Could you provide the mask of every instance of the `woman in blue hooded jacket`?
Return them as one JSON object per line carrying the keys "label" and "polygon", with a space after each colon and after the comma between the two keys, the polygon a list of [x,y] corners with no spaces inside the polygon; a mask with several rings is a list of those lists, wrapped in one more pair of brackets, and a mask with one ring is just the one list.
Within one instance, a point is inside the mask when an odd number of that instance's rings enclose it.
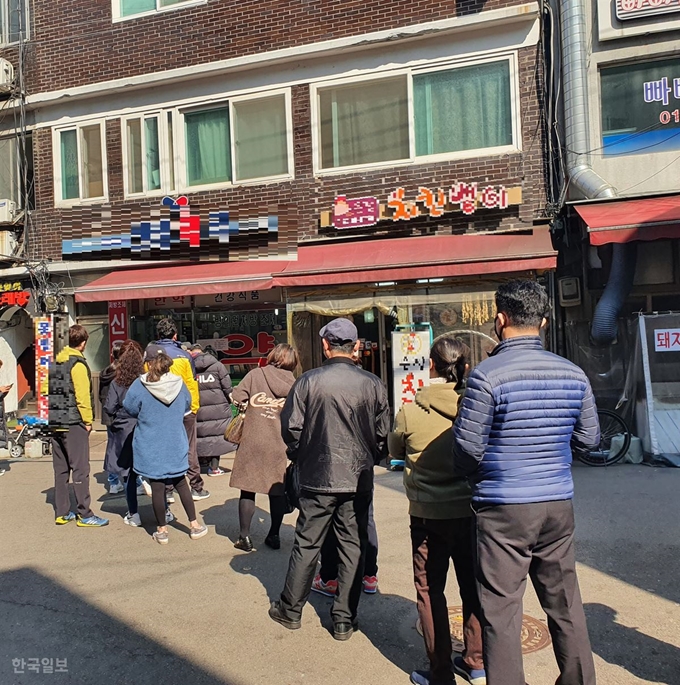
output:
{"label": "woman in blue hooded jacket", "polygon": [[148,373],[144,374],[131,385],[124,399],[123,406],[130,416],[138,419],[132,445],[135,472],[149,480],[152,491],[152,504],[158,528],[153,537],[159,544],[167,544],[168,536],[165,515],[165,490],[167,485],[172,486],[180,497],[184,509],[189,519],[192,539],[197,539],[207,534],[207,528],[197,521],[195,508],[186,476],[189,465],[188,458],[189,444],[183,422],[184,415],[191,411],[191,396],[181,377],[168,373],[173,361],[165,352],[160,352],[148,362]]}

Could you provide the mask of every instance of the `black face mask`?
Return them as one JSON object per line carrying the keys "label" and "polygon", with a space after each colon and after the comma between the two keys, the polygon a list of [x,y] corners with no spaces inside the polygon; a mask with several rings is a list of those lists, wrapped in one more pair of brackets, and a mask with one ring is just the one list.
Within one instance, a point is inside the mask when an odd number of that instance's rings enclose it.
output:
{"label": "black face mask", "polygon": [[498,322],[498,315],[494,321],[494,332],[498,339],[502,342],[502,334],[503,328],[499,331],[497,326]]}

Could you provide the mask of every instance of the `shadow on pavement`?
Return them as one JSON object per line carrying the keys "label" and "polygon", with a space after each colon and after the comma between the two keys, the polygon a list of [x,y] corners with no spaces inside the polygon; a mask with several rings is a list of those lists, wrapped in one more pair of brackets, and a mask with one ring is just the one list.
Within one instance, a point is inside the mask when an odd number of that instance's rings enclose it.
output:
{"label": "shadow on pavement", "polygon": [[[0,635],[0,682],[4,685],[25,685],[48,681],[58,684],[119,685],[130,683],[141,685],[237,685],[235,681],[213,675],[88,603],[53,581],[29,567],[0,573]],[[66,672],[57,673],[55,669],[57,658]]]}
{"label": "shadow on pavement", "polygon": [[617,665],[644,681],[673,685],[679,682],[680,674],[680,649],[643,633],[634,627],[629,627],[616,622],[617,612],[609,606],[597,603],[587,603],[584,607],[588,621],[593,652],[609,663]]}

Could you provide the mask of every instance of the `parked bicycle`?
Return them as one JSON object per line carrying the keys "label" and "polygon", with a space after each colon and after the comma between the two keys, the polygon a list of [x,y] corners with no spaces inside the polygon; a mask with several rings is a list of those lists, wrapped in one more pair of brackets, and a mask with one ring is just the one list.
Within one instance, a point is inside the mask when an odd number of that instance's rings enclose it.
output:
{"label": "parked bicycle", "polygon": [[[599,446],[594,450],[575,450],[574,454],[581,461],[590,466],[607,466],[615,464],[621,460],[627,452],[631,443],[631,433],[625,421],[614,411],[603,409],[598,409],[598,416],[600,423],[601,436]],[[615,436],[622,436],[622,439],[614,440]]]}

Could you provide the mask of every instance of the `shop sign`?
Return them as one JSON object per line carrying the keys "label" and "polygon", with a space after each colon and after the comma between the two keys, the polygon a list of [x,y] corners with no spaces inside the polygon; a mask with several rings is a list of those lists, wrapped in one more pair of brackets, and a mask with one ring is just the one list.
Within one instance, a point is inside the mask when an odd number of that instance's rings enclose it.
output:
{"label": "shop sign", "polygon": [[108,303],[109,327],[109,341],[111,346],[116,342],[122,342],[128,339],[128,330],[127,301],[112,301]]}
{"label": "shop sign", "polygon": [[680,0],[615,0],[616,11],[616,15],[618,19],[623,21],[651,15],[673,13],[680,12]]}
{"label": "shop sign", "polygon": [[189,308],[191,305],[191,300],[190,296],[175,296],[171,297],[160,297],[149,299],[149,306],[153,309],[170,309]]}
{"label": "shop sign", "polygon": [[247,335],[238,333],[229,334],[223,338],[209,339],[201,339],[197,341],[204,349],[208,347],[229,357],[222,362],[228,364],[258,364],[259,357],[266,356],[276,345],[276,339],[267,332],[259,332],[255,339]]}
{"label": "shop sign", "polygon": [[118,260],[125,259],[198,262],[280,258],[288,260],[297,249],[297,208],[292,206],[267,207],[248,215],[222,207],[206,207],[190,201],[185,195],[175,198],[165,196],[157,206],[146,204],[126,204],[122,206],[100,205],[73,208],[63,212],[64,229],[62,243],[62,255],[64,259],[83,261],[108,258]]}
{"label": "shop sign", "polygon": [[340,229],[347,229],[363,227],[375,225],[380,220],[380,206],[378,200],[374,197],[365,197],[353,199],[348,199],[343,195],[335,198],[333,214],[333,227]]}
{"label": "shop sign", "polygon": [[25,308],[28,304],[30,300],[31,294],[29,290],[23,290],[21,283],[17,282],[0,284],[0,309],[13,306],[17,306]]}
{"label": "shop sign", "polygon": [[39,317],[34,320],[35,342],[36,370],[36,391],[38,407],[38,417],[42,419],[49,419],[49,401],[48,394],[43,392],[48,387],[49,367],[53,359],[54,342],[53,337],[53,325],[51,317]]}
{"label": "shop sign", "polygon": [[409,198],[404,187],[398,187],[389,193],[386,202],[382,204],[376,197],[365,197],[350,199],[343,195],[336,196],[333,212],[321,212],[320,227],[332,227],[338,229],[348,229],[368,227],[384,221],[407,221],[421,217],[439,218],[448,213],[461,212],[471,216],[481,209],[505,209],[512,205],[520,205],[522,201],[522,187],[507,188],[503,185],[492,185],[473,182],[455,182],[451,186],[433,188],[420,186],[415,194]]}
{"label": "shop sign", "polygon": [[232,292],[220,293],[212,295],[203,295],[195,296],[194,301],[196,307],[223,307],[231,305],[249,304],[263,302],[281,302],[281,292],[280,288],[275,288],[270,290],[262,291],[257,290],[241,292]]}
{"label": "shop sign", "polygon": [[400,332],[392,332],[393,382],[395,414],[403,405],[414,401],[417,390],[429,384],[430,331],[422,331]]}
{"label": "shop sign", "polygon": [[680,329],[676,328],[676,329],[654,329],[655,348],[655,352],[680,352]]}

